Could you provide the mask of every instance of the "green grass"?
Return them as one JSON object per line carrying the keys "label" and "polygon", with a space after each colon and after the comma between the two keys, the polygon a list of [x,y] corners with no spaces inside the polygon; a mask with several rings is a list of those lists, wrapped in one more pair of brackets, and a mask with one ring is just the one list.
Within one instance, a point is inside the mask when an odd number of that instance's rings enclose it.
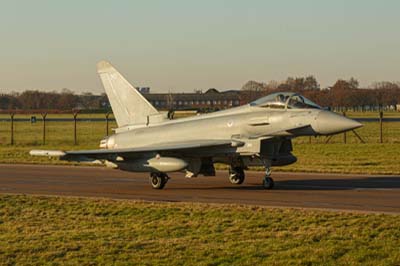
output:
{"label": "green grass", "polygon": [[[32,124],[29,122],[18,122],[14,123],[14,141],[15,145],[10,145],[11,138],[10,133],[10,122],[0,122],[0,163],[35,163],[66,164],[71,164],[55,159],[51,159],[44,157],[33,157],[28,154],[31,149],[60,149],[64,150],[85,149],[95,149],[99,147],[100,140],[106,136],[106,122],[77,122],[77,135],[78,145],[74,145],[74,126],[73,122],[46,122],[46,145],[42,145],[43,141],[42,134],[43,123],[39,122]],[[109,133],[112,134],[112,128],[116,127],[115,122],[110,122],[109,127]]]}
{"label": "green grass", "polygon": [[299,160],[294,164],[280,168],[276,168],[276,170],[287,171],[316,172],[343,173],[376,174],[387,174],[400,175],[400,169],[399,161],[400,155],[400,144],[314,144],[295,144],[293,153]]}
{"label": "green grass", "polygon": [[302,137],[298,138],[293,141],[294,155],[298,157],[298,161],[294,164],[276,169],[286,171],[324,172],[341,173],[393,174],[400,175],[400,166],[399,162],[400,154],[400,123],[396,122],[390,122],[384,123],[383,130],[383,144],[379,143],[379,123],[372,122],[370,123],[364,123],[364,127],[357,130],[358,133],[366,143],[362,144],[351,131],[346,134],[347,144],[344,144],[344,139],[343,134],[339,134],[331,138],[326,145],[327,137],[311,138],[311,145],[309,137]]}
{"label": "green grass", "polygon": [[[388,174],[400,174],[400,165],[398,159],[400,155],[400,122],[385,122],[383,128],[383,136],[384,144],[379,144],[379,123],[364,123],[364,127],[356,130],[367,143],[362,145],[352,132],[347,132],[347,144],[343,144],[343,134],[336,135],[326,144],[327,137],[311,138],[311,146],[309,137],[296,138],[293,143],[294,153],[298,158],[298,162],[289,166],[276,168],[275,170],[286,171],[326,172],[347,173]],[[105,122],[78,122],[78,129],[77,133],[78,145],[74,145],[73,122],[47,122],[46,145],[42,145],[42,123],[38,122],[34,124],[27,122],[15,122],[15,146],[10,146],[10,122],[0,122],[0,163],[29,163],[72,164],[66,162],[40,157],[32,157],[27,153],[32,149],[60,149],[64,150],[85,149],[98,149],[99,142],[106,134]],[[115,128],[116,124],[112,122],[109,129]]]}
{"label": "green grass", "polygon": [[217,205],[190,203],[151,203],[128,201],[99,199],[0,195],[0,265],[56,265],[60,264],[75,265],[400,265],[400,220],[398,215],[347,213],[291,209],[279,209],[249,206]]}
{"label": "green grass", "polygon": [[[356,112],[355,112],[350,111],[346,112],[346,115],[350,117],[361,118],[378,118],[379,116],[379,112],[377,111]],[[383,113],[383,117],[390,118],[396,118],[400,117],[400,111],[386,111],[384,112]]]}

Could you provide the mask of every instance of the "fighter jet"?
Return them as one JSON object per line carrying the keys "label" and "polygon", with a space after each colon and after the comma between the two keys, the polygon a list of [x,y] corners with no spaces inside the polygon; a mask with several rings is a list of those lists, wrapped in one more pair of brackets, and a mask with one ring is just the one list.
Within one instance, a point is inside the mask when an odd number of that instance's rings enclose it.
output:
{"label": "fighter jet", "polygon": [[324,109],[301,95],[291,92],[282,92],[274,93],[242,106],[192,117],[170,120],[167,115],[158,111],[108,62],[102,61],[97,64],[97,71],[103,84],[118,126],[113,134],[101,140],[100,149],[71,151],[37,150],[30,151],[30,155],[57,157],[61,160],[84,162],[100,162],[110,167],[126,171],[150,173],[150,184],[155,190],[164,188],[169,179],[168,174],[172,172],[183,172],[188,179],[199,175],[215,176],[215,162],[229,165],[228,179],[233,184],[242,184],[245,179],[245,170],[252,166],[261,166],[266,169],[262,179],[262,188],[271,189],[275,186],[271,174],[271,167],[288,165],[296,162],[296,158],[292,153],[292,139],[301,136],[331,135],[355,129],[363,126],[358,122]]}

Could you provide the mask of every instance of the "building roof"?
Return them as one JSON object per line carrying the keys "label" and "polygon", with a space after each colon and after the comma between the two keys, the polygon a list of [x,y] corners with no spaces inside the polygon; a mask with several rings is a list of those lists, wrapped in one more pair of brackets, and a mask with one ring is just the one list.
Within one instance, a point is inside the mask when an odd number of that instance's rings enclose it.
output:
{"label": "building roof", "polygon": [[234,90],[225,91],[221,92],[215,89],[210,89],[203,93],[153,93],[143,95],[149,100],[155,100],[164,101],[169,99],[174,101],[178,101],[180,100],[184,101],[191,100],[238,100],[240,96],[240,91]]}

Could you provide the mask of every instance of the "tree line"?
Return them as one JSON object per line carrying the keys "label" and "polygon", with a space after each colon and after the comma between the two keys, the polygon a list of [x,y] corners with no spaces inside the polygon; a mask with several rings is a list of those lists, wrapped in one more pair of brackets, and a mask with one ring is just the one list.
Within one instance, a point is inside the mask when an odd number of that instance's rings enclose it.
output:
{"label": "tree line", "polygon": [[0,109],[5,110],[70,110],[74,109],[95,110],[108,108],[108,100],[106,94],[96,95],[90,93],[76,94],[68,89],[64,89],[60,92],[48,92],[36,90],[28,90],[21,93],[0,94]]}
{"label": "tree line", "polygon": [[[360,88],[359,83],[356,79],[352,78],[348,80],[338,79],[334,85],[328,88],[320,88],[320,85],[313,75],[306,77],[290,77],[282,82],[271,81],[267,83],[254,81],[249,81],[237,92],[240,94],[241,102],[248,102],[277,91],[288,91],[297,92],[301,94],[324,107],[341,108],[356,108],[360,110],[395,108],[397,104],[400,104],[400,82],[377,82],[366,88]],[[36,90],[29,90],[19,93],[0,94],[0,110],[66,110],[79,109],[95,111],[109,109],[109,103],[106,94],[96,95],[88,93],[77,94],[67,89],[64,89],[60,92],[47,92]]]}
{"label": "tree line", "polygon": [[272,81],[268,83],[253,81],[248,81],[241,89],[245,101],[250,101],[271,93],[279,91],[284,91],[297,92],[324,107],[341,108],[354,108],[360,110],[396,108],[396,104],[400,104],[400,82],[378,82],[374,83],[367,88],[360,88],[357,80],[353,78],[346,80],[340,79],[336,81],[334,85],[328,88],[321,89],[319,84],[313,76],[295,78],[289,77],[286,81],[282,82]]}

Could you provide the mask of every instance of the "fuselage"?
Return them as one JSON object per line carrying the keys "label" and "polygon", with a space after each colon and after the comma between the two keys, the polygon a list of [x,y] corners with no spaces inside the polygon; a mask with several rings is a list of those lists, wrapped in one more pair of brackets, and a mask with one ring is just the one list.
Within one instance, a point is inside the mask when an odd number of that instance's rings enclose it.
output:
{"label": "fuselage", "polygon": [[[163,146],[168,144],[189,143],[201,143],[205,141],[228,141],[233,145],[227,149],[211,149],[194,153],[181,153],[177,156],[182,159],[195,158],[199,160],[205,159],[232,164],[232,160],[239,160],[244,165],[251,165],[254,159],[256,164],[263,164],[264,159],[270,160],[277,165],[286,165],[295,162],[296,158],[291,154],[292,148],[291,139],[298,136],[329,135],[350,130],[359,127],[360,123],[329,111],[323,109],[298,94],[290,93],[278,93],[267,96],[247,105],[213,113],[175,120],[169,120],[139,125],[129,125],[118,129],[117,133],[101,141],[101,147],[108,149],[130,149]],[[157,154],[151,154],[147,157],[153,157]],[[164,152],[163,156],[169,154]]]}
{"label": "fuselage", "polygon": [[251,139],[269,136],[273,136],[277,134],[291,136],[312,135],[317,133],[312,130],[304,131],[297,135],[294,135],[284,131],[287,129],[297,128],[315,123],[317,117],[321,110],[317,109],[293,109],[289,110],[281,109],[271,109],[246,105],[241,107],[231,109],[192,117],[166,121],[161,123],[138,126],[113,135],[108,138],[106,148],[110,149],[121,148],[129,148],[140,147],[162,143],[175,142],[183,139],[187,141],[205,140],[247,139]]}

